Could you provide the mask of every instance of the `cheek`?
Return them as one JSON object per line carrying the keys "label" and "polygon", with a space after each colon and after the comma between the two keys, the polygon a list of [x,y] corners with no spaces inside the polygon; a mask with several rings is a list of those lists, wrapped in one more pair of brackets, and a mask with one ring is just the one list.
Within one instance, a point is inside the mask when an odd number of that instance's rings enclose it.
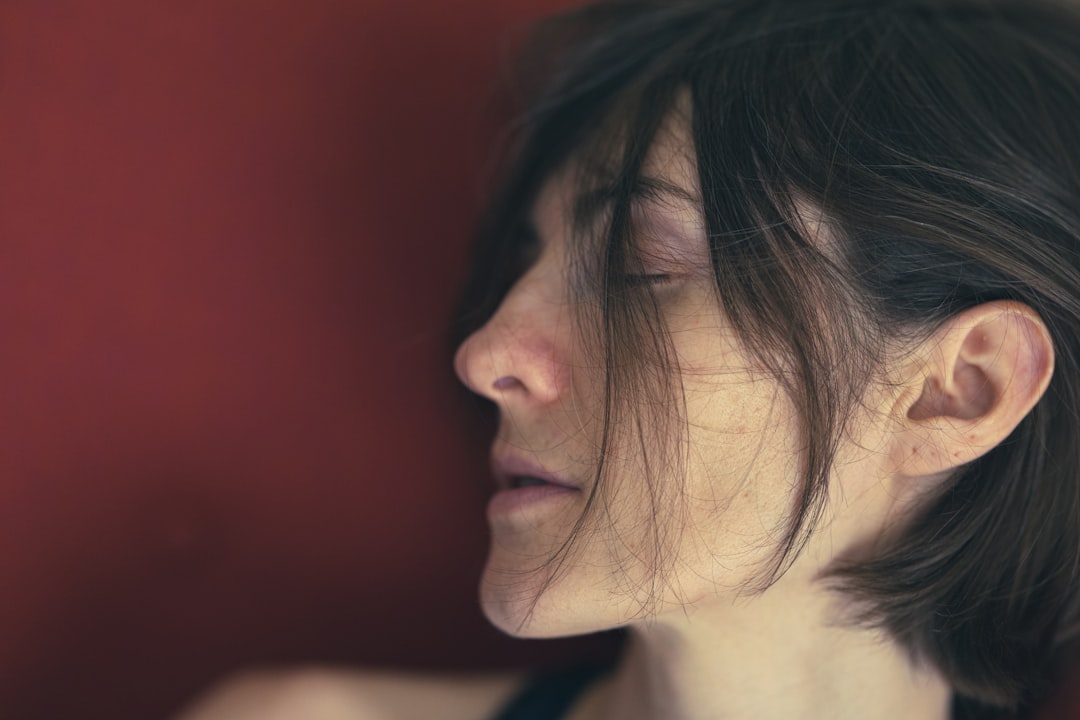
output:
{"label": "cheek", "polygon": [[[768,568],[789,517],[798,457],[790,406],[777,384],[763,373],[753,373],[712,305],[700,305],[701,311],[667,314],[676,356],[685,403],[664,409],[669,428],[677,432],[679,442],[666,447],[654,437],[643,442],[624,417],[613,428],[614,443],[605,458],[605,481],[595,507],[575,541],[564,565],[547,565],[573,531],[583,507],[574,506],[517,529],[495,528],[482,588],[485,611],[497,626],[510,632],[535,636],[591,631],[617,625],[640,614],[643,608],[666,609],[670,603],[707,601],[726,591],[738,592]],[[603,371],[583,353],[568,356],[570,394],[545,411],[542,438],[530,437],[586,474],[594,469],[602,429]],[[648,431],[658,412],[637,406]],[[547,584],[555,567],[562,567],[555,582]],[[528,628],[519,626],[528,617]]]}
{"label": "cheek", "polygon": [[799,463],[799,456],[786,399],[777,388],[761,380],[729,385],[724,391],[715,393],[709,400],[698,403],[690,419],[690,471],[698,490],[726,506],[740,500],[754,503],[752,508],[774,516],[789,507]]}
{"label": "cheek", "polygon": [[747,371],[747,363],[728,338],[714,334],[692,343],[687,335],[680,357],[685,398],[685,529],[680,547],[679,564],[692,578],[698,575],[729,589],[753,580],[767,568],[785,531],[793,507],[801,456],[798,427],[792,405],[777,383],[764,373]]}

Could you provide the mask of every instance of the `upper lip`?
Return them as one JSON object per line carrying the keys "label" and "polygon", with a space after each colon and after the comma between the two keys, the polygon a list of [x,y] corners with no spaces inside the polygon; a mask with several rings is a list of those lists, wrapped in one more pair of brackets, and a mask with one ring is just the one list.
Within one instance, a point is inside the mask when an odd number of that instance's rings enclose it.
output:
{"label": "upper lip", "polygon": [[576,490],[580,489],[578,485],[564,477],[545,470],[540,464],[522,457],[518,456],[493,452],[491,460],[492,471],[499,489],[504,490],[512,488],[512,479],[516,477],[530,477],[539,479],[550,484]]}

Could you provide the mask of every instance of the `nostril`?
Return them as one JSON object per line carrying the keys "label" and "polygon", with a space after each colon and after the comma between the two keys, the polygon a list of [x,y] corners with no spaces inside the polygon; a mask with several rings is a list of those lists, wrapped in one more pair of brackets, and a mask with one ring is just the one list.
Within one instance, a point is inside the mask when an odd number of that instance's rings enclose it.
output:
{"label": "nostril", "polygon": [[520,387],[524,387],[523,383],[517,378],[513,376],[502,376],[495,380],[492,386],[494,390],[502,392]]}

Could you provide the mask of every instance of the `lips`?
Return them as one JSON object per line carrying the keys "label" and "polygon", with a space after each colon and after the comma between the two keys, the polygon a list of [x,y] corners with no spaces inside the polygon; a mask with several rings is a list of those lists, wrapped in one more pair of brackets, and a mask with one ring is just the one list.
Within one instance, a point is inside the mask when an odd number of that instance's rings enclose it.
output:
{"label": "lips", "polygon": [[550,484],[539,478],[528,476],[514,476],[509,479],[509,484],[511,489],[516,489],[524,487],[545,485],[546,484]]}
{"label": "lips", "polygon": [[493,531],[518,532],[528,532],[535,527],[535,522],[546,514],[566,512],[581,501],[581,487],[566,477],[549,472],[535,462],[517,455],[500,452],[497,447],[492,454],[492,469],[498,487],[489,500],[487,510],[488,520]]}
{"label": "lips", "polygon": [[499,490],[514,490],[523,488],[549,485],[572,490],[580,489],[576,484],[566,478],[547,471],[534,462],[518,456],[493,453],[492,458],[492,470]]}

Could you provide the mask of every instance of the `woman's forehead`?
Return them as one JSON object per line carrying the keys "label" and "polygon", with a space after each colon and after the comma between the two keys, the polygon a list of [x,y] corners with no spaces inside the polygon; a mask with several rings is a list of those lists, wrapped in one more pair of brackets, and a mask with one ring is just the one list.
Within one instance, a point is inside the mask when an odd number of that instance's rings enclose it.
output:
{"label": "woman's forehead", "polygon": [[535,228],[555,230],[557,225],[588,227],[609,210],[612,203],[619,199],[618,185],[636,207],[652,206],[675,212],[700,214],[702,201],[689,113],[689,95],[685,93],[685,100],[678,100],[667,114],[653,137],[640,172],[628,183],[617,181],[621,173],[613,157],[619,157],[621,152],[607,153],[604,160],[598,162],[594,153],[582,152],[576,153],[544,182],[531,209],[530,218]]}
{"label": "woman's forehead", "polygon": [[665,116],[647,153],[643,169],[643,175],[663,181],[673,186],[681,188],[700,205],[700,186],[692,128],[692,103],[688,89],[682,89],[676,95],[672,106]]}

